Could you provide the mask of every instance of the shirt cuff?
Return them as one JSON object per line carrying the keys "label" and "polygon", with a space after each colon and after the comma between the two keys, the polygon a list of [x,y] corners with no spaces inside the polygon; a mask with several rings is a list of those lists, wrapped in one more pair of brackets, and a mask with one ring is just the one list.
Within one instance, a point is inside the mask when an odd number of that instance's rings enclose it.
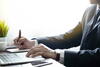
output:
{"label": "shirt cuff", "polygon": [[35,46],[39,45],[38,44],[38,41],[37,40],[33,40],[35,41]]}
{"label": "shirt cuff", "polygon": [[55,52],[60,54],[60,57],[59,62],[63,64],[64,64],[64,52],[65,50],[56,49]]}
{"label": "shirt cuff", "polygon": [[[35,42],[34,46],[37,46],[38,44],[38,42],[35,38],[34,41]],[[31,41],[33,41],[32,39]]]}

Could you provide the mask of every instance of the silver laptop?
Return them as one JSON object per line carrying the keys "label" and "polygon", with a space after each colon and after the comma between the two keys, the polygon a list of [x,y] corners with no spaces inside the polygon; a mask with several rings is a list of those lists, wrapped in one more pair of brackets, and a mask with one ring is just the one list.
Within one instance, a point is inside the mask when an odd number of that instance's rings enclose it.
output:
{"label": "silver laptop", "polygon": [[39,56],[34,58],[28,58],[24,55],[26,55],[26,52],[22,52],[24,53],[1,53],[0,56],[0,66],[12,65],[23,64],[32,62],[43,61],[45,59]]}

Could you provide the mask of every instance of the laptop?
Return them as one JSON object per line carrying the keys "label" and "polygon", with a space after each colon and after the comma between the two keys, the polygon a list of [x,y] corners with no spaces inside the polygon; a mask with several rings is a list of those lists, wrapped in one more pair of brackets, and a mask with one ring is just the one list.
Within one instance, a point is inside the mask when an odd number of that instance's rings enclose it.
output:
{"label": "laptop", "polygon": [[0,66],[6,66],[11,65],[24,64],[29,63],[33,62],[31,63],[39,62],[45,60],[45,59],[40,56],[33,58],[29,58],[25,56],[27,52],[17,53],[11,53],[7,52],[9,53],[0,53]]}

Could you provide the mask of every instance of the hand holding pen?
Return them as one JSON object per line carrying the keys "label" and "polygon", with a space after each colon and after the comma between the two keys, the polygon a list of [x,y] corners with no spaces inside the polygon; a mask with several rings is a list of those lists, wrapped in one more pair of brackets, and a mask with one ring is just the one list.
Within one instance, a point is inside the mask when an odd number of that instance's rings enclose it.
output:
{"label": "hand holding pen", "polygon": [[20,49],[27,49],[28,47],[28,49],[33,47],[35,43],[35,41],[33,40],[29,40],[26,38],[21,36],[21,30],[19,30],[19,34],[17,38],[14,39],[14,45],[15,45]]}
{"label": "hand holding pen", "polygon": [[26,38],[21,37],[21,30],[19,30],[19,34],[17,40],[19,47],[19,49],[26,49],[24,47],[24,43],[26,40]]}
{"label": "hand holding pen", "polygon": [[[24,37],[21,37],[21,30],[19,30],[19,32],[18,37],[14,39],[14,41],[13,45],[16,45],[12,47],[12,46],[7,48],[8,50],[6,51],[13,53],[25,52],[29,51],[29,47],[30,49],[33,45],[33,43]],[[24,49],[26,50],[19,50],[20,49]],[[19,49],[18,49],[18,48],[19,48]]]}
{"label": "hand holding pen", "polygon": [[14,43],[19,49],[23,49],[24,42],[26,38],[22,37],[21,36],[21,30],[19,30],[19,33],[17,38],[15,40],[14,38]]}

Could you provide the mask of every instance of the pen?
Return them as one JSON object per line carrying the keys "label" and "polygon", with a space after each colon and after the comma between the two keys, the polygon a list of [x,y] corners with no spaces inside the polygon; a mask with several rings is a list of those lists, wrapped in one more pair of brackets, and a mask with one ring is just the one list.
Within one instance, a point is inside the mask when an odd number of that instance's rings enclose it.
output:
{"label": "pen", "polygon": [[21,37],[21,30],[19,30],[19,33],[17,41],[18,42]]}

